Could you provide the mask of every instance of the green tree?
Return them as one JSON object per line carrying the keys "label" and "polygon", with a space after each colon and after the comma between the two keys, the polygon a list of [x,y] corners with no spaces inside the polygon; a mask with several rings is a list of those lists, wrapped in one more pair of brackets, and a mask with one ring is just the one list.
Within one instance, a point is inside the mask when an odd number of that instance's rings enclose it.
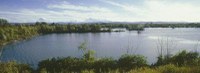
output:
{"label": "green tree", "polygon": [[1,19],[0,17],[0,26],[4,25],[2,26],[4,26],[9,24],[7,20],[5,19]]}
{"label": "green tree", "polygon": [[95,51],[93,50],[88,50],[84,55],[84,59],[87,61],[91,62],[95,60],[95,56],[93,55],[95,55]]}

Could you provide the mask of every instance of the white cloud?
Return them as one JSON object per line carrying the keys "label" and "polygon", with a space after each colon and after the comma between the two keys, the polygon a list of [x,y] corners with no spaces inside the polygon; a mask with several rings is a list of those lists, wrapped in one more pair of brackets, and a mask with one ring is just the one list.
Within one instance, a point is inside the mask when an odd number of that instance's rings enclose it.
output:
{"label": "white cloud", "polygon": [[108,1],[103,1],[112,5],[114,5],[120,7],[129,12],[134,12],[134,13],[141,10],[141,9],[138,8],[138,6],[127,4],[122,4],[110,1],[106,0]]}
{"label": "white cloud", "polygon": [[111,1],[104,1],[104,2],[112,5],[117,6],[121,8],[125,11],[131,13],[130,16],[133,15],[131,16],[138,15],[134,17],[131,18],[136,18],[136,20],[143,21],[184,21],[199,22],[200,20],[200,13],[199,15],[200,10],[200,6],[197,6],[190,3],[179,3],[177,2],[173,3],[173,1],[165,0],[144,0],[144,6],[139,6],[127,4],[123,4],[117,3],[113,1],[109,0]]}
{"label": "white cloud", "polygon": [[91,12],[89,11],[94,12],[104,12],[111,11],[109,9],[100,7],[91,6],[87,6],[75,5],[69,3],[65,1],[60,4],[56,4],[48,5],[48,8],[53,9],[60,9],[73,10],[82,11]]}
{"label": "white cloud", "polygon": [[148,8],[147,12],[148,11],[146,16],[150,17],[148,18],[150,19],[156,21],[154,20],[158,20],[162,21],[160,20],[171,21],[200,21],[198,18],[200,17],[199,11],[200,13],[200,7],[195,6],[190,4],[186,4],[174,3],[167,3],[163,1],[150,1],[148,2],[147,3]]}
{"label": "white cloud", "polygon": [[107,7],[93,6],[89,5],[87,6],[71,4],[65,1],[59,4],[52,4],[47,6],[47,9],[26,9],[16,10],[15,12],[11,11],[0,11],[0,17],[8,18],[10,20],[14,22],[21,22],[19,21],[26,22],[34,22],[38,20],[40,18],[46,18],[46,20],[44,21],[51,22],[64,22],[77,21],[81,22],[86,21],[89,19],[101,20],[114,21],[125,21],[129,22],[138,21],[183,21],[200,22],[200,6],[194,5],[190,3],[181,3],[177,2],[173,3],[173,0],[144,0],[142,6],[135,5],[130,3],[125,4],[114,2],[114,0],[103,0],[104,3],[110,4],[111,7]]}
{"label": "white cloud", "polygon": [[[122,17],[118,14],[107,8],[91,6],[87,6],[75,5],[70,4],[66,2],[65,2],[60,4],[48,5],[48,8],[50,9],[24,9],[18,10],[14,12],[0,12],[0,14],[8,14],[7,15],[6,17],[10,19],[11,21],[16,22],[20,20],[18,19],[21,19],[20,22],[34,22],[39,20],[39,18],[46,18],[45,21],[50,22],[68,22],[75,21],[82,22],[87,21],[87,20],[92,18],[93,19],[102,21],[101,20],[118,21],[122,20],[119,18]],[[60,10],[57,10],[58,9]],[[1,18],[1,15],[0,16]],[[16,19],[18,20],[15,20]]]}
{"label": "white cloud", "polygon": [[19,22],[17,21],[24,22],[34,22],[39,20],[39,18],[45,18],[45,21],[50,22],[69,22],[74,21],[83,22],[87,20],[93,18],[91,19],[102,20],[111,20],[116,21],[121,20],[117,17],[119,17],[118,14],[115,13],[111,11],[93,11],[85,12],[70,10],[63,9],[62,11],[57,11],[42,9],[24,9],[14,12],[0,12],[0,13],[7,14],[6,17],[10,20],[12,20],[12,22]]}

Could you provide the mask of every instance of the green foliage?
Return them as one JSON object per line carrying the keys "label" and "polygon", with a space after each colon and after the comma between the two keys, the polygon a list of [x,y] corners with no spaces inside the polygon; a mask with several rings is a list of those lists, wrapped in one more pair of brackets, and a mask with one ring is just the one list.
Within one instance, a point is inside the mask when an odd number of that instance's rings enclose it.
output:
{"label": "green foliage", "polygon": [[147,66],[146,60],[143,56],[137,55],[130,55],[126,54],[122,56],[119,60],[114,60],[111,58],[105,58],[99,59],[97,60],[94,55],[95,54],[93,50],[89,50],[87,47],[87,43],[85,41],[84,43],[80,43],[82,44],[78,47],[78,49],[83,51],[83,57],[81,58],[74,58],[70,57],[64,58],[60,58],[54,59],[56,58],[50,59],[49,59],[42,61],[39,63],[39,67],[38,72],[43,72],[52,73],[59,72],[57,73],[68,72],[80,72],[85,71],[87,72],[92,70],[93,71],[98,73],[105,72],[113,71],[117,69],[120,69],[121,72],[128,71],[132,69],[141,67],[146,66]]}
{"label": "green foliage", "polygon": [[172,64],[179,66],[192,66],[190,65],[195,66],[199,66],[200,62],[199,54],[196,52],[188,52],[184,50],[183,51],[175,55],[170,57],[166,57],[160,56],[159,55],[158,60],[155,65],[159,65],[157,66],[161,65]]}
{"label": "green foliage", "polygon": [[130,69],[134,69],[142,67],[147,66],[146,61],[143,56],[135,55],[124,55],[124,56],[117,61],[118,60],[114,60],[111,58],[104,58],[92,61],[85,60],[80,58],[74,58],[70,57],[64,58],[60,58],[54,59],[56,58],[50,59],[48,59],[40,62],[39,65],[38,71],[41,72],[55,73],[55,72],[59,73],[66,72],[76,72],[89,71],[93,70],[94,72],[101,73],[106,73],[112,71],[116,71],[114,70],[120,69],[120,72],[126,72],[132,70]]}
{"label": "green foliage", "polygon": [[95,51],[93,50],[88,50],[84,55],[84,57],[83,57],[86,61],[91,62],[95,60],[95,56],[93,55],[95,55]]}
{"label": "green foliage", "polygon": [[103,73],[101,72],[105,73],[108,73],[109,71],[116,70],[117,66],[117,61],[112,59],[113,58],[101,58],[103,59],[96,60],[94,63],[94,71],[97,73]]}
{"label": "green foliage", "polygon": [[78,48],[78,50],[81,50],[83,54],[83,59],[86,61],[90,62],[94,61],[95,57],[94,54],[95,56],[95,51],[87,48],[87,42],[86,41],[82,43],[81,44]]}
{"label": "green foliage", "polygon": [[123,55],[119,58],[118,63],[118,64],[120,71],[124,72],[122,71],[128,71],[132,69],[140,67],[147,66],[147,63],[145,57],[140,55],[132,55],[126,54],[124,55]]}
{"label": "green foliage", "polygon": [[26,39],[39,34],[57,33],[69,33],[73,32],[77,33],[78,31],[78,33],[87,32],[106,32],[110,30],[101,30],[101,25],[97,24],[89,25],[91,24],[82,24],[78,25],[76,24],[70,25],[66,25],[54,24],[56,23],[51,24],[51,25],[45,22],[36,22],[35,25],[27,25],[21,24],[4,26],[10,24],[4,19],[0,19],[0,45],[3,45],[4,43],[8,43],[12,41],[19,40],[21,40]]}
{"label": "green foliage", "polygon": [[142,68],[134,69],[131,70],[127,73],[163,73],[161,72],[160,72],[157,70],[153,68],[145,67],[140,67]]}
{"label": "green foliage", "polygon": [[200,67],[192,66],[194,67],[189,67],[185,66],[179,67],[175,65],[171,64],[167,64],[167,65],[160,66],[155,69],[157,71],[160,73],[199,73],[200,71],[200,69],[197,69]]}
{"label": "green foliage", "polygon": [[3,30],[1,28],[0,31],[0,40],[6,40],[7,39],[5,34]]}
{"label": "green foliage", "polygon": [[41,73],[41,71],[44,72],[52,73],[59,72],[57,73],[66,72],[81,72],[79,71],[84,70],[85,63],[86,64],[88,63],[86,63],[82,60],[77,58],[67,57],[68,58],[58,59],[60,58],[56,59],[55,58],[42,61],[39,63],[39,67],[38,69]]}
{"label": "green foliage", "polygon": [[114,28],[126,28],[128,30],[137,30],[139,34],[140,32],[140,31],[147,27],[166,27],[164,28],[173,27],[171,28],[180,27],[200,27],[200,24],[198,23],[179,24],[144,24],[128,24],[124,23],[120,24],[112,23],[96,23],[78,24],[65,24],[67,25],[61,24],[57,24],[55,23],[49,24],[45,22],[36,22],[35,25],[17,24],[10,25],[7,20],[3,19],[0,19],[0,45],[16,40],[19,40],[29,38],[36,35],[41,34],[58,33],[77,33],[94,32],[111,32],[111,29]]}
{"label": "green foliage", "polygon": [[[48,59],[40,62],[39,65],[38,72],[43,73],[63,73],[80,72],[85,73],[89,72],[94,73],[107,73],[111,72],[118,73],[126,72],[137,73],[199,73],[200,71],[200,67],[198,63],[200,62],[199,55],[198,53],[194,52],[189,52],[183,51],[173,56],[169,57],[164,57],[160,56],[156,65],[153,66],[153,68],[150,68],[148,64],[147,66],[146,58],[144,56],[138,55],[133,55],[127,54],[123,55],[117,60],[113,60],[112,58],[108,58],[96,59],[94,56],[94,54],[89,54],[91,53],[86,50],[91,51],[87,49],[87,45],[86,42],[80,45],[79,48],[80,49],[85,51],[83,58],[74,58],[70,57],[64,58],[58,58]],[[89,55],[93,56],[91,61],[91,57]],[[160,60],[162,62],[158,63]]]}
{"label": "green foliage", "polygon": [[20,64],[15,63],[17,62],[12,62],[2,63],[0,61],[0,73],[31,73],[32,71],[32,70],[28,65]]}
{"label": "green foliage", "polygon": [[1,19],[0,17],[0,26],[4,26],[9,25],[8,21],[5,19]]}
{"label": "green foliage", "polygon": [[176,67],[176,66],[172,64],[167,64],[169,65],[163,65],[165,66],[158,67],[159,72],[166,73],[184,73],[184,72],[188,73],[189,72],[185,71],[184,67]]}
{"label": "green foliage", "polygon": [[[17,64],[16,62],[0,63],[0,73],[29,73],[33,72],[42,73],[89,73],[121,73],[125,72],[134,73],[199,73],[200,71],[200,66],[194,65],[185,65],[179,66],[175,64],[169,64],[151,67],[148,66],[144,57],[139,55],[132,55],[124,54],[126,55],[122,55],[118,60],[113,60],[112,58],[108,58],[96,59],[92,62],[89,62],[87,61],[82,58],[66,57],[68,58],[55,58],[44,60],[40,62],[39,62],[37,71],[33,71],[30,67],[30,66],[22,64]],[[188,57],[195,57],[194,53],[183,51],[173,56],[173,58],[177,57],[177,56],[189,54],[190,55],[192,55]]]}
{"label": "green foliage", "polygon": [[179,66],[190,65],[198,65],[198,61],[199,55],[197,52],[186,52],[185,50],[181,52],[171,58],[172,61],[170,62],[172,63]]}
{"label": "green foliage", "polygon": [[196,66],[192,67],[183,66],[185,67],[179,67],[175,65],[171,64],[166,64],[168,65],[164,65],[153,68],[145,67],[140,68],[136,69],[133,69],[129,72],[132,73],[199,73],[200,71],[200,67],[194,67]]}
{"label": "green foliage", "polygon": [[80,72],[84,70],[91,70],[93,68],[93,64],[95,63],[91,62],[88,62],[82,59],[78,58],[66,57],[68,58],[60,58],[54,59],[56,58],[45,60],[40,62],[39,65],[38,72],[42,72],[55,73],[55,72],[57,73],[61,73],[65,72],[63,73],[70,72]]}
{"label": "green foliage", "polygon": [[33,36],[38,34],[37,29],[37,28],[30,26],[21,25],[19,26],[8,26],[0,27],[0,45],[2,45],[4,43],[10,42],[15,40],[19,40],[29,38]]}

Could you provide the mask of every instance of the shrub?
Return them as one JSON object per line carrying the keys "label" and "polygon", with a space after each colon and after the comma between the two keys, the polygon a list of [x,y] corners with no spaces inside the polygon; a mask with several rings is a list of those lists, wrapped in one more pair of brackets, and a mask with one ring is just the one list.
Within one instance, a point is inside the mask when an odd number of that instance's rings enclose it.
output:
{"label": "shrub", "polygon": [[114,70],[118,67],[115,66],[117,66],[117,62],[111,58],[103,58],[101,59],[100,59],[94,62],[94,69],[96,73],[100,73],[101,72],[106,73],[112,70]]}
{"label": "shrub", "polygon": [[32,70],[28,65],[22,64],[17,64],[16,62],[12,61],[13,62],[0,63],[0,73],[31,73],[32,71]]}
{"label": "shrub", "polygon": [[159,71],[152,68],[146,67],[142,67],[137,69],[132,69],[132,70],[128,72],[130,73],[161,73]]}
{"label": "shrub", "polygon": [[169,57],[164,57],[160,55],[158,58],[158,59],[155,65],[160,66],[160,65],[173,64],[179,66],[198,66],[200,62],[199,54],[196,52],[188,52],[184,50],[184,51],[181,52],[173,56]]}
{"label": "shrub", "polygon": [[179,66],[190,65],[197,65],[198,60],[199,56],[200,55],[196,52],[186,52],[185,50],[181,52],[171,58],[171,63],[172,63]]}
{"label": "shrub", "polygon": [[132,69],[141,67],[146,66],[147,66],[147,62],[144,56],[136,55],[132,55],[124,54],[126,55],[122,55],[119,59],[118,62],[118,66],[121,72],[122,71],[128,71]]}

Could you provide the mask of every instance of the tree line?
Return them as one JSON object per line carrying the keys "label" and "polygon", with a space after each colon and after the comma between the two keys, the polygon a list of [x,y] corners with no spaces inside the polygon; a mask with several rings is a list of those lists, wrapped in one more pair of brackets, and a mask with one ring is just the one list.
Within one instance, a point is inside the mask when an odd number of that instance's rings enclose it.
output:
{"label": "tree line", "polygon": [[38,35],[42,34],[57,33],[76,33],[93,32],[111,32],[111,30],[109,29],[104,29],[102,31],[102,28],[105,28],[104,27],[98,24],[91,25],[87,24],[78,25],[78,24],[63,25],[57,24],[51,23],[53,24],[49,24],[45,22],[37,22],[33,25],[21,24],[17,24],[13,25],[9,23],[8,22],[8,21],[4,19],[0,19],[0,45],[3,45],[10,42],[17,40],[21,40],[25,39]]}
{"label": "tree line", "polygon": [[33,36],[41,34],[58,33],[77,33],[94,32],[112,32],[112,29],[115,28],[125,28],[130,31],[132,30],[141,31],[145,29],[143,28],[152,28],[156,27],[171,28],[175,28],[186,27],[184,28],[193,27],[198,28],[200,27],[200,23],[194,23],[176,24],[155,24],[151,23],[145,24],[129,24],[123,23],[125,24],[111,23],[91,23],[73,24],[63,24],[51,23],[41,22],[37,22],[34,24],[22,24],[24,23],[18,24],[13,24],[9,23],[6,19],[1,19],[0,17],[0,45],[2,45],[6,43],[10,42],[14,40],[17,40],[29,38]]}

